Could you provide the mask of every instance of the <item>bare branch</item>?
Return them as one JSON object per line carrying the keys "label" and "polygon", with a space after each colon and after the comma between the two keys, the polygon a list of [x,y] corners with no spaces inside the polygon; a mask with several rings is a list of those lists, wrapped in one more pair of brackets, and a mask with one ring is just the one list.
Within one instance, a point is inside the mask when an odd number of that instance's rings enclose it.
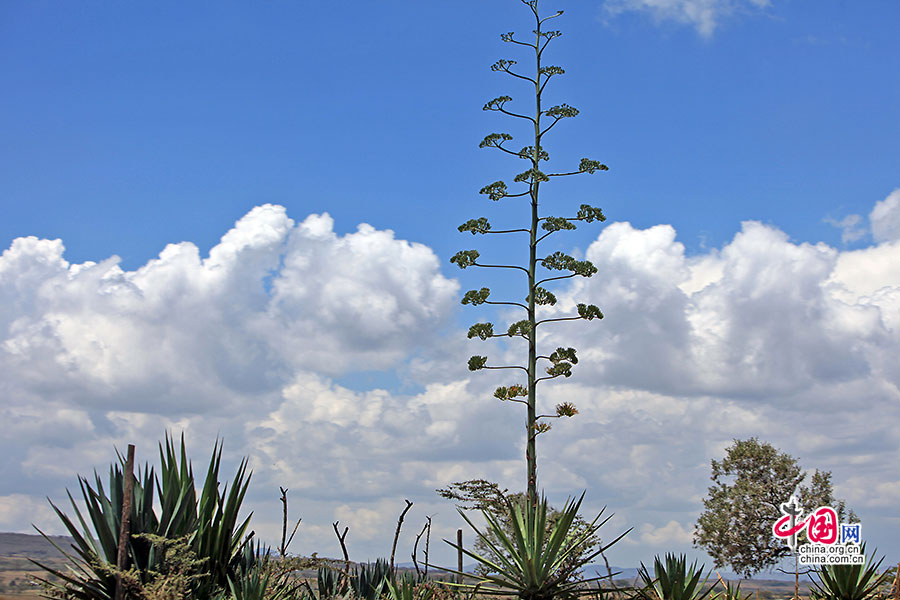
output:
{"label": "bare branch", "polygon": [[537,285],[551,281],[571,278],[577,276],[573,273],[568,275],[563,276],[559,276],[543,279],[537,282],[536,286]]}
{"label": "bare branch", "polygon": [[574,317],[568,317],[554,318],[541,320],[536,323],[536,326],[544,323],[564,321],[579,320],[583,319],[579,315]]}
{"label": "bare branch", "polygon": [[[494,230],[483,232],[486,233],[508,233],[521,232],[530,233],[530,230],[526,229],[511,229],[509,230]],[[525,195],[524,193],[519,195]],[[511,197],[510,195],[506,197]]]}
{"label": "bare branch", "polygon": [[427,576],[428,565],[429,559],[429,549],[432,520],[430,516],[427,516],[427,532],[426,536],[425,557],[425,575]]}
{"label": "bare branch", "polygon": [[[425,534],[429,524],[428,521],[430,521],[430,517],[426,517],[428,520],[423,527],[422,531],[418,534],[416,536],[413,549],[411,556],[413,563],[417,576],[421,576],[421,572],[418,565],[417,558],[417,550],[420,539]],[[427,554],[426,557],[426,564],[425,568],[427,569]]]}
{"label": "bare branch", "polygon": [[554,127],[561,119],[562,118],[556,118],[552,123],[543,130],[540,133],[541,138],[542,137]]}
{"label": "bare branch", "polygon": [[517,40],[513,38],[515,32],[508,32],[510,33],[501,34],[501,38],[504,42],[513,43],[519,45],[528,47],[537,50],[537,45],[524,42]]}
{"label": "bare branch", "polygon": [[[538,94],[542,95],[546,86],[549,82],[550,81],[550,77],[546,77],[544,81],[540,86]],[[546,47],[547,42],[545,42],[544,47]]]}
{"label": "bare branch", "polygon": [[393,542],[390,565],[392,570],[394,569],[394,565],[396,548],[404,517],[413,505],[414,504],[407,499],[405,499],[406,505],[399,517]]}
{"label": "bare branch", "polygon": [[472,267],[473,266],[485,268],[500,268],[515,269],[523,271],[527,274],[528,270],[522,267],[515,265],[496,265],[490,264],[472,263]]}
{"label": "bare branch", "polygon": [[502,71],[515,77],[521,79],[531,82],[533,84],[537,83],[531,78],[516,73],[510,70],[510,66],[517,64],[515,60],[500,59],[490,67],[492,71]]}
{"label": "bare branch", "polygon": [[345,539],[348,533],[349,527],[345,527],[343,534],[340,534],[338,529],[339,521],[333,522],[333,528],[335,533],[339,540],[343,555],[345,564],[345,571],[349,573],[349,567],[350,563],[347,548],[345,544]]}
{"label": "bare branch", "polygon": [[598,161],[586,158],[582,158],[579,164],[579,169],[576,171],[564,173],[552,174],[547,174],[548,177],[555,177],[575,175],[585,173],[592,174],[597,171],[609,171],[608,167]]}
{"label": "bare branch", "polygon": [[564,12],[563,10],[558,10],[557,13],[543,18],[544,19],[540,19],[539,24],[542,24],[541,25],[545,22],[553,18],[555,18],[560,16],[565,13]]}
{"label": "bare branch", "polygon": [[503,71],[515,77],[529,82],[533,84],[536,84],[535,80],[529,77],[518,74],[508,69],[503,69]]}
{"label": "bare branch", "polygon": [[302,520],[302,518],[297,521],[289,538],[287,536],[288,510],[287,494],[288,490],[280,486],[281,496],[281,501],[283,504],[283,522],[281,542],[279,551],[282,558],[286,557],[287,548],[291,543]]}
{"label": "bare branch", "polygon": [[506,110],[505,108],[499,107],[497,110],[502,113],[510,116],[527,120],[533,123],[536,123],[535,119],[532,117],[511,112]]}
{"label": "bare branch", "polygon": [[[497,370],[501,370],[518,369],[528,372],[527,368],[521,366],[515,365],[510,365],[508,366],[485,366],[481,367],[484,369]],[[504,336],[497,336],[500,337],[506,337]]]}
{"label": "bare branch", "polygon": [[528,310],[528,306],[520,303],[515,302],[495,301],[485,301],[484,304],[497,305],[507,305],[516,306]]}

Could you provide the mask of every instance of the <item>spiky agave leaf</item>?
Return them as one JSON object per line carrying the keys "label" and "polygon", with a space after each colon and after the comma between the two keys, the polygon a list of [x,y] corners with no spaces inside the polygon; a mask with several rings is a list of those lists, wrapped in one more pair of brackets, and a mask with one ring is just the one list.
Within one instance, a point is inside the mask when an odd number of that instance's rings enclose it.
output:
{"label": "spiky agave leaf", "polygon": [[[222,447],[217,439],[201,496],[197,497],[191,465],[187,458],[183,435],[179,452],[167,434],[165,448],[160,444],[161,469],[158,477],[149,466],[138,472],[134,486],[128,550],[129,567],[142,584],[147,583],[159,566],[160,548],[136,534],[149,534],[167,539],[188,538],[197,558],[206,562],[208,576],[197,579],[195,585],[201,597],[211,597],[216,589],[227,589],[229,579],[244,562],[242,550],[250,516],[238,524],[238,513],[250,480],[246,459],[241,462],[229,491],[227,485],[219,495],[218,478]],[[63,552],[70,562],[65,572],[35,563],[63,582],[47,582],[51,589],[65,591],[70,597],[88,600],[107,600],[114,596],[118,541],[124,492],[124,459],[118,454],[120,465],[111,465],[108,495],[99,476],[95,472],[93,485],[84,477],[78,478],[85,509],[80,509],[71,493],[67,491],[75,516],[71,518],[51,502],[52,507],[74,541],[71,553]],[[158,492],[161,518],[157,518],[154,508],[154,489]]]}
{"label": "spiky agave leaf", "polygon": [[688,568],[686,556],[682,554],[678,556],[667,552],[664,563],[657,555],[654,561],[654,571],[655,577],[651,577],[646,567],[642,564],[639,574],[644,583],[644,589],[639,592],[640,596],[646,600],[702,600],[712,592],[712,586],[704,591],[703,587],[708,580],[709,575],[701,581],[704,568],[695,561]]}
{"label": "spiky agave leaf", "polygon": [[[888,577],[887,573],[878,576],[878,569],[885,558],[883,556],[875,565],[869,560],[859,565],[824,565],[815,571],[819,575],[820,581],[817,581],[810,576],[812,583],[810,591],[813,598],[817,600],[863,600],[869,597]],[[862,544],[862,554],[865,555],[865,545]]]}
{"label": "spiky agave leaf", "polygon": [[511,529],[509,536],[501,521],[487,511],[481,511],[488,525],[483,532],[461,511],[459,512],[494,556],[493,560],[447,542],[489,569],[489,573],[479,576],[474,584],[450,584],[487,595],[515,595],[524,600],[548,600],[555,597],[591,593],[582,583],[596,581],[602,578],[577,580],[577,571],[623,537],[627,531],[609,543],[581,556],[574,562],[569,560],[584,543],[593,538],[600,528],[610,517],[601,520],[603,511],[580,532],[573,526],[584,497],[584,493],[576,501],[568,500],[554,523],[549,526],[547,501],[544,497],[536,506],[526,503],[525,507],[507,501]]}
{"label": "spiky agave leaf", "polygon": [[211,456],[203,486],[198,497],[191,463],[187,458],[183,435],[177,452],[173,441],[167,435],[165,449],[160,445],[161,468],[160,495],[162,500],[161,519],[169,536],[192,535],[192,548],[199,559],[207,561],[205,569],[209,576],[198,582],[196,591],[201,595],[210,595],[215,588],[228,588],[230,577],[243,566],[242,551],[246,543],[245,536],[251,516],[250,514],[238,525],[238,513],[250,481],[247,460],[242,460],[233,479],[230,491],[227,483],[219,494],[219,475],[223,445],[217,439]]}
{"label": "spiky agave leaf", "polygon": [[[61,580],[63,584],[42,579],[52,589],[66,589],[72,598],[97,599],[113,598],[116,580],[114,567],[117,561],[118,539],[121,521],[121,510],[124,493],[124,472],[119,465],[111,465],[109,476],[110,494],[106,494],[101,478],[95,473],[93,487],[85,477],[79,477],[79,485],[85,507],[84,514],[68,489],[67,494],[76,518],[71,518],[52,502],[51,506],[73,539],[72,553],[62,550],[38,528],[38,532],[62,552],[69,562],[65,572],[44,565],[36,561],[32,562]],[[146,466],[141,477],[140,469],[134,483],[130,531],[135,534],[155,525],[156,521],[153,511],[153,470]],[[152,545],[143,540],[131,538],[127,549],[130,562],[138,576],[144,576],[156,566],[156,556]],[[119,455],[120,463],[124,466],[124,459]]]}
{"label": "spiky agave leaf", "polygon": [[367,564],[363,563],[351,573],[349,581],[354,597],[359,600],[377,600],[386,592],[388,583],[395,583],[395,572],[388,561],[379,558],[375,563]]}

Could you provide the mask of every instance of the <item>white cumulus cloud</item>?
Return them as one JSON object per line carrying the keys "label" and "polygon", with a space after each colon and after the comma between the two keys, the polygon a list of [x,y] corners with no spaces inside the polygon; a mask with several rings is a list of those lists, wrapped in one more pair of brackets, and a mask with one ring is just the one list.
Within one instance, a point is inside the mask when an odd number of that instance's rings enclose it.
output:
{"label": "white cumulus cloud", "polygon": [[[487,478],[518,492],[523,487],[524,415],[521,406],[493,400],[493,387],[510,384],[509,374],[466,372],[465,358],[481,351],[509,364],[521,361],[521,345],[481,350],[495,342],[466,341],[464,332],[449,326],[460,296],[457,283],[443,276],[433,250],[363,224],[347,235],[337,234],[329,215],[311,215],[295,223],[282,207],[267,205],[250,210],[204,258],[190,241],[173,244],[135,271],[123,271],[115,257],[77,265],[66,262],[62,241],[17,238],[0,258],[0,416],[7,425],[0,463],[0,529],[28,530],[27,519],[56,532],[42,497],[63,501],[77,474],[102,471],[127,442],[137,445],[139,461],[151,460],[165,431],[184,435],[199,472],[217,438],[225,441],[224,479],[246,455],[254,474],[247,500],[256,532],[269,542],[280,536],[279,486],[291,489],[292,514],[303,517],[294,551],[336,556],[341,552],[330,523],[350,526],[349,549],[357,559],[385,556],[404,497],[414,502],[409,529],[420,528],[426,514],[435,518],[435,536],[452,537],[460,523],[451,504],[436,498],[435,488],[470,478]],[[773,226],[749,221],[723,247],[690,256],[669,224],[640,229],[628,223],[610,223],[584,253],[600,270],[593,278],[572,280],[555,288],[559,301],[545,316],[569,315],[578,301],[598,304],[607,317],[590,323],[555,323],[540,327],[539,349],[576,346],[580,360],[571,379],[540,384],[541,413],[562,401],[575,402],[581,414],[553,422],[553,430],[538,439],[539,478],[555,506],[587,489],[585,513],[615,512],[604,536],[637,526],[614,562],[634,565],[652,550],[689,549],[690,528],[702,508],[712,458],[720,458],[732,439],[757,436],[798,457],[805,468],[832,469],[837,490],[861,516],[879,548],[892,543],[879,537],[900,499],[892,466],[900,440],[900,294],[900,244],[889,241],[845,252],[823,244],[797,243]],[[404,384],[364,387],[355,375],[391,369]]]}
{"label": "white cumulus cloud", "polygon": [[770,0],[605,0],[603,7],[607,13],[614,16],[626,12],[637,12],[647,14],[656,21],[672,21],[693,26],[702,37],[710,37],[724,19],[738,12],[763,9],[770,5]]}
{"label": "white cumulus cloud", "polygon": [[873,237],[876,242],[889,242],[900,241],[900,189],[896,189],[883,200],[877,203],[869,215]]}

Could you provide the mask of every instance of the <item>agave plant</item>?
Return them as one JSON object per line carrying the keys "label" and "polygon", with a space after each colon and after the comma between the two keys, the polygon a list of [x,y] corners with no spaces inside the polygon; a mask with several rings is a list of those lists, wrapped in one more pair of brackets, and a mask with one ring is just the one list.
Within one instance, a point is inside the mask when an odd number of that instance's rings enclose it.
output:
{"label": "agave plant", "polygon": [[[377,600],[388,593],[389,586],[398,586],[398,579],[389,562],[383,559],[379,559],[374,563],[364,563],[347,572],[326,565],[319,568],[317,576],[318,598],[322,600],[329,598],[350,597],[360,600]],[[400,587],[409,580],[413,584],[419,583],[419,579],[403,576],[399,578]]]}
{"label": "agave plant", "polygon": [[[85,477],[78,477],[87,517],[82,514],[71,493],[67,493],[77,518],[77,524],[51,502],[52,507],[73,539],[72,552],[66,552],[38,528],[38,532],[54,545],[69,560],[67,571],[59,571],[32,560],[61,581],[43,581],[52,590],[66,590],[70,597],[85,600],[100,599],[105,600],[114,598],[116,581],[117,543],[119,534],[124,483],[124,476],[120,465],[110,465],[108,496],[100,476],[95,472],[93,487]],[[139,471],[133,486],[133,498],[131,520],[131,537],[128,548],[129,560],[140,583],[147,583],[149,574],[159,567],[157,554],[151,543],[134,535],[141,533],[155,533],[158,522],[152,508],[154,485],[153,470],[145,467],[143,474]]]}
{"label": "agave plant", "polygon": [[345,579],[340,571],[327,566],[322,566],[318,568],[317,577],[318,598],[323,600],[345,595],[347,587]]}
{"label": "agave plant", "polygon": [[[870,597],[887,579],[889,575],[885,573],[878,575],[878,569],[885,558],[883,556],[877,563],[873,564],[868,559],[865,564],[855,565],[824,565],[815,571],[819,578],[818,582],[810,576],[812,584],[810,590],[811,597],[817,600],[863,600]],[[862,544],[862,554],[865,555],[865,545]]]}
{"label": "agave plant", "polygon": [[[169,540],[187,538],[190,542],[190,551],[203,565],[203,576],[194,580],[192,586],[195,597],[211,597],[217,588],[227,589],[229,580],[242,564],[244,537],[250,517],[239,523],[238,512],[249,482],[246,460],[242,461],[233,480],[231,489],[219,492],[218,475],[223,447],[216,442],[201,494],[197,497],[194,479],[182,436],[180,453],[176,452],[173,440],[166,436],[165,448],[160,444],[161,478],[149,466],[139,469],[134,481],[130,533],[127,549],[127,578],[131,585],[143,587],[160,574],[165,545],[150,542],[154,537]],[[59,579],[45,582],[51,592],[64,593],[70,598],[82,600],[109,600],[114,597],[117,574],[117,552],[125,485],[124,458],[119,454],[119,463],[110,466],[109,493],[105,490],[101,478],[95,473],[93,486],[85,477],[78,477],[85,508],[83,513],[72,496],[67,493],[76,517],[72,519],[51,501],[52,507],[74,541],[71,552],[58,548],[70,561],[65,571],[35,563]],[[159,494],[159,514],[154,507],[154,490]]]}
{"label": "agave plant", "polygon": [[656,555],[654,563],[654,577],[650,577],[647,567],[642,564],[638,574],[644,585],[644,589],[639,591],[639,596],[647,600],[702,600],[712,592],[712,587],[704,589],[708,576],[701,581],[703,567],[698,565],[696,561],[688,567],[685,554],[678,556],[667,553],[664,562]]}
{"label": "agave plant", "polygon": [[405,576],[399,577],[396,583],[387,580],[387,600],[436,600],[440,595],[434,585],[414,575],[410,577]]}
{"label": "agave plant", "polygon": [[394,571],[387,560],[379,559],[374,563],[368,564],[362,564],[350,574],[349,580],[350,588],[354,597],[360,600],[378,600],[387,589],[387,584],[394,582]]}
{"label": "agave plant", "polygon": [[269,562],[265,560],[254,565],[247,569],[241,569],[233,578],[228,581],[228,593],[221,592],[215,600],[288,600],[298,597],[296,593],[302,584],[292,582],[287,574],[274,575],[269,567]]}
{"label": "agave plant", "polygon": [[[601,578],[579,579],[579,570],[623,537],[627,531],[606,545],[598,545],[595,550],[581,555],[578,561],[571,561],[572,555],[581,548],[586,541],[594,537],[600,528],[610,517],[600,520],[603,511],[585,528],[578,529],[573,526],[584,497],[584,493],[575,501],[567,501],[554,524],[549,525],[547,500],[543,498],[536,506],[528,503],[523,506],[508,502],[509,520],[512,526],[510,535],[499,520],[488,511],[481,511],[487,523],[485,532],[476,527],[463,511],[458,511],[493,555],[491,559],[446,542],[484,566],[488,572],[475,578],[475,583],[449,584],[481,594],[494,595],[515,595],[524,600],[546,600],[594,592],[583,585]],[[451,571],[463,577],[467,574]]]}
{"label": "agave plant", "polygon": [[729,581],[724,581],[719,575],[719,580],[725,589],[721,592],[717,593],[711,597],[715,600],[750,600],[752,593],[750,592],[742,596],[740,586],[740,582],[734,585]]}

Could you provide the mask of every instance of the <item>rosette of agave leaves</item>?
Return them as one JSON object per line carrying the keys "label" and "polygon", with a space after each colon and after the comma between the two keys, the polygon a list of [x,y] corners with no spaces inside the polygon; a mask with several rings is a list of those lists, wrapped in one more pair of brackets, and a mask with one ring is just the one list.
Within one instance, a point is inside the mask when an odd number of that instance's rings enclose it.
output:
{"label": "rosette of agave leaves", "polygon": [[182,435],[180,453],[173,440],[167,434],[165,445],[159,447],[161,466],[159,474],[147,465],[135,475],[129,539],[126,545],[129,570],[121,572],[116,568],[125,486],[125,458],[119,455],[118,462],[110,466],[108,489],[95,472],[93,485],[87,478],[78,477],[84,508],[69,494],[74,516],[70,517],[51,501],[51,506],[73,540],[70,550],[61,548],[38,528],[40,533],[64,555],[67,561],[66,569],[59,569],[31,560],[54,578],[37,578],[51,596],[79,600],[113,600],[119,574],[132,597],[153,589],[176,586],[185,598],[210,598],[217,589],[226,589],[239,571],[248,569],[256,560],[247,533],[250,516],[240,520],[239,513],[250,479],[246,458],[241,462],[229,485],[220,490],[219,475],[223,445],[216,441],[203,484],[199,491]]}
{"label": "rosette of agave leaves", "polygon": [[[824,565],[815,570],[818,580],[809,575],[811,580],[810,595],[815,600],[863,600],[871,597],[888,578],[888,572],[879,575],[878,570],[884,559],[883,557],[875,563],[867,557],[865,563],[857,565]],[[865,557],[865,544],[861,544],[861,552]]]}
{"label": "rosette of agave leaves", "polygon": [[[597,593],[588,584],[604,579],[600,577],[585,579],[580,577],[581,569],[627,534],[629,529],[607,544],[600,544],[597,533],[612,515],[601,520],[605,508],[585,527],[574,526],[584,497],[583,493],[576,501],[568,500],[554,521],[549,520],[547,499],[542,497],[537,506],[525,501],[524,506],[507,501],[509,527],[505,527],[496,516],[485,510],[481,511],[486,521],[484,530],[478,528],[461,509],[462,516],[491,553],[490,557],[483,556],[445,540],[449,544],[484,567],[487,573],[475,576],[457,571],[452,572],[471,581],[446,584],[482,595],[516,596],[524,600],[548,600]],[[591,551],[581,552],[586,544],[596,543]]]}
{"label": "rosette of agave leaves", "polygon": [[[654,559],[654,573],[652,577],[643,562],[639,571],[639,576],[643,583],[643,588],[638,590],[637,597],[641,600],[703,600],[712,593],[713,587],[705,587],[710,575],[703,578],[704,566],[699,566],[696,560],[689,566],[685,554],[677,555],[667,553],[663,561],[658,555]],[[732,600],[740,597],[739,587],[734,590],[727,586],[723,599]]]}

